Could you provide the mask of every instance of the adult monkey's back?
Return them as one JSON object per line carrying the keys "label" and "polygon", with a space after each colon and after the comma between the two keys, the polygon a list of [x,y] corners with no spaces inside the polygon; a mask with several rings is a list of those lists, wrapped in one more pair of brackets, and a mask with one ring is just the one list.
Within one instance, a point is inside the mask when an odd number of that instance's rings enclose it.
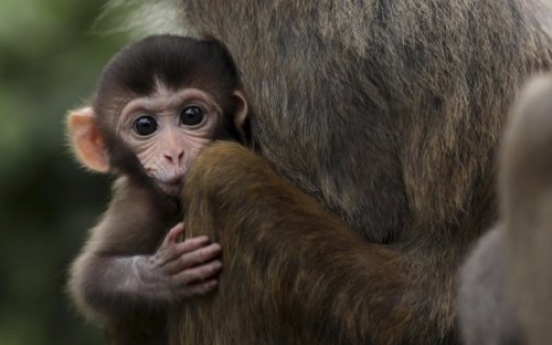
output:
{"label": "adult monkey's back", "polygon": [[[424,1],[419,0],[361,1],[263,1],[167,0],[178,5],[190,27],[211,33],[226,43],[244,74],[245,87],[259,116],[252,121],[252,132],[263,156],[283,175],[343,219],[353,230],[341,228],[329,220],[328,229],[319,220],[311,227],[305,219],[320,212],[307,199],[303,202],[316,211],[300,213],[293,204],[286,207],[282,186],[236,159],[222,159],[216,147],[205,153],[188,185],[188,195],[200,205],[188,217],[189,230],[212,231],[224,248],[224,268],[219,290],[212,298],[175,308],[170,331],[173,342],[288,343],[456,344],[455,272],[467,248],[496,218],[493,185],[494,153],[510,104],[518,88],[530,75],[551,65],[552,41],[536,0]],[[245,188],[248,181],[266,181],[265,188]],[[235,179],[228,176],[235,169]]]}

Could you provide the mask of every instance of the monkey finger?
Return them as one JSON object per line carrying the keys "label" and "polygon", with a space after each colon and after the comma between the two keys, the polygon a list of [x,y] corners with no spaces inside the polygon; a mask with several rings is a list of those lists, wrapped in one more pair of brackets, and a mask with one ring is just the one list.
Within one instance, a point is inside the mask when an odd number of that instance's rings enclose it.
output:
{"label": "monkey finger", "polygon": [[222,267],[222,263],[218,260],[216,260],[200,266],[194,267],[183,271],[174,277],[174,281],[176,286],[184,286],[192,284],[197,282],[201,282],[212,278],[221,271]]}
{"label": "monkey finger", "polygon": [[211,261],[220,255],[222,250],[220,245],[215,243],[205,247],[183,254],[178,261],[182,269],[197,266],[201,264],[207,263]]}
{"label": "monkey finger", "polygon": [[198,236],[177,244],[175,252],[179,255],[195,251],[203,247],[206,247],[210,242],[209,238],[206,236]]}
{"label": "monkey finger", "polygon": [[205,260],[201,261],[201,258],[199,258],[192,260],[186,255],[190,253],[196,253],[195,256],[202,255],[209,260],[220,253],[220,245],[213,246],[209,244],[209,239],[205,236],[202,236],[179,243],[166,244],[160,251],[161,263],[164,272],[168,274],[175,274],[185,269],[196,265],[205,262]]}
{"label": "monkey finger", "polygon": [[214,290],[215,290],[218,285],[218,281],[214,279],[213,279],[197,283],[186,287],[184,288],[183,293],[186,297],[191,297],[205,294]]}
{"label": "monkey finger", "polygon": [[179,223],[174,226],[174,227],[170,229],[165,238],[164,242],[169,243],[173,243],[177,242],[178,238],[184,233],[184,225],[183,223]]}
{"label": "monkey finger", "polygon": [[212,244],[208,246],[191,252],[181,254],[177,259],[173,259],[172,261],[165,263],[165,271],[169,274],[177,274],[182,271],[186,269],[208,263],[212,261],[220,255],[222,251],[219,244]]}

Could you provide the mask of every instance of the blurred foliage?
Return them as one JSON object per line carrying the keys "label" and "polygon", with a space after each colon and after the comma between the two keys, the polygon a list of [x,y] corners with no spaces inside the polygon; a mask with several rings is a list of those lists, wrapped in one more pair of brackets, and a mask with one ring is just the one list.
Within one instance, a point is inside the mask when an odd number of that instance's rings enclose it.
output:
{"label": "blurred foliage", "polygon": [[64,291],[68,267],[84,242],[88,228],[94,224],[103,210],[109,197],[109,178],[91,174],[78,167],[66,146],[64,117],[68,109],[82,105],[91,94],[97,79],[105,63],[128,39],[122,34],[107,33],[118,24],[116,18],[104,18],[98,22],[105,0],[76,1],[72,0],[0,0],[0,345],[105,344],[101,331],[87,324],[73,309]]}

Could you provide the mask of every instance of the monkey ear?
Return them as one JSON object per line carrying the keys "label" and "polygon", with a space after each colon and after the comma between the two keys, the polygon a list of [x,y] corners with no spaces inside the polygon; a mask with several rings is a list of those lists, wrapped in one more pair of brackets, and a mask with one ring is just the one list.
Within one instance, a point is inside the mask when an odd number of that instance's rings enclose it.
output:
{"label": "monkey ear", "polygon": [[94,110],[90,107],[84,107],[70,112],[68,116],[68,130],[72,147],[79,161],[85,166],[91,170],[104,173],[108,171],[110,167],[107,152],[103,138],[101,137],[97,122],[97,118]]}
{"label": "monkey ear", "polygon": [[240,90],[235,90],[233,93],[233,97],[235,98],[237,106],[236,107],[236,112],[234,115],[234,124],[235,128],[242,132],[246,120],[248,116],[249,109],[248,108],[248,104],[246,100],[245,96]]}

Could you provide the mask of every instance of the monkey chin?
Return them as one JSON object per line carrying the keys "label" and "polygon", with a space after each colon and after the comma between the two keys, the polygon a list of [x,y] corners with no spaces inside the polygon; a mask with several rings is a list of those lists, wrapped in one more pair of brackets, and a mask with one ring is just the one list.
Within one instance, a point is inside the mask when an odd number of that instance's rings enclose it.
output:
{"label": "monkey chin", "polygon": [[174,197],[178,197],[182,195],[183,187],[183,179],[180,179],[174,182],[164,182],[158,181],[157,185],[162,192],[169,196]]}

